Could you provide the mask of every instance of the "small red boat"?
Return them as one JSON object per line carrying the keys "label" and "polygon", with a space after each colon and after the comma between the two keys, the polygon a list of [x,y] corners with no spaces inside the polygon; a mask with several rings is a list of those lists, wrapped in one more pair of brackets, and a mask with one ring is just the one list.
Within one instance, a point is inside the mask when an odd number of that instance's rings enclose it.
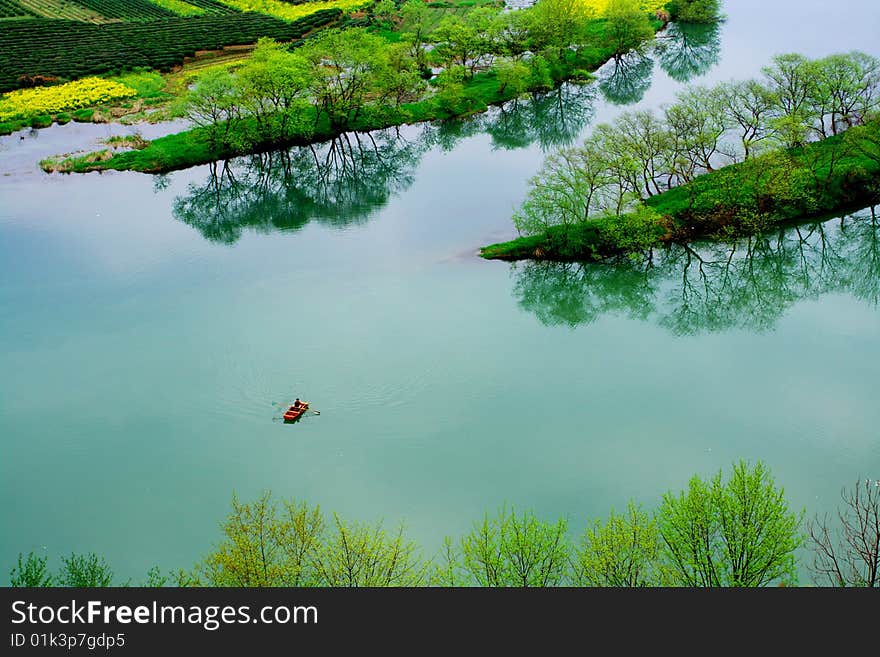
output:
{"label": "small red boat", "polygon": [[297,420],[309,409],[309,402],[300,402],[298,405],[296,404],[290,406],[288,410],[284,413],[283,418],[285,422],[292,422]]}

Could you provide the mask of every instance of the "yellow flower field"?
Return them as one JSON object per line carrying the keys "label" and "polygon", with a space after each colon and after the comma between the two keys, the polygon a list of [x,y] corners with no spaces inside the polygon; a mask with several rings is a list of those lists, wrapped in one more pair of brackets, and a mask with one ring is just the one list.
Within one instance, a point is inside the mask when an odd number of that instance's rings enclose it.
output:
{"label": "yellow flower field", "polygon": [[294,20],[299,19],[324,9],[338,8],[347,11],[366,5],[369,0],[327,0],[294,5],[276,0],[222,0],[225,4],[244,11],[253,11],[260,12],[288,20]]}
{"label": "yellow flower field", "polygon": [[[600,15],[604,14],[608,6],[610,0],[581,0],[581,2],[595,11],[596,15]],[[640,3],[646,12],[653,12],[664,8],[669,1],[670,0],[644,0]]]}
{"label": "yellow flower field", "polygon": [[125,85],[96,77],[91,77],[55,86],[18,90],[0,97],[0,122],[15,118],[23,118],[44,114],[52,114],[65,110],[83,108],[117,99],[133,97],[138,94],[135,90]]}

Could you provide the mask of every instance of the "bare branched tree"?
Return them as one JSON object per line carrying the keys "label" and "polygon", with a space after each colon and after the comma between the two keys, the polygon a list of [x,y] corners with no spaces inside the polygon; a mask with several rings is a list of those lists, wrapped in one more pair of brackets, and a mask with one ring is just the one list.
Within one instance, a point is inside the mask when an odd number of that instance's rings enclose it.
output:
{"label": "bare branched tree", "polygon": [[880,481],[865,480],[857,482],[852,490],[844,489],[841,494],[844,505],[837,510],[838,528],[830,528],[828,516],[817,517],[807,525],[814,554],[812,569],[814,582],[820,585],[827,584],[838,587],[880,587]]}

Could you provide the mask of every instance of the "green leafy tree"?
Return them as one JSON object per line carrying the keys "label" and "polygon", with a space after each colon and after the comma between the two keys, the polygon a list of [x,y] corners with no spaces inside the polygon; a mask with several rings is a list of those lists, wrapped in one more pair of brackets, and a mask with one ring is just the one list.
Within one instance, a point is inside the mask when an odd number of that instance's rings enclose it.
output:
{"label": "green leafy tree", "polygon": [[384,54],[385,40],[367,32],[363,27],[344,30],[323,30],[299,50],[308,59],[314,68],[311,89],[320,116],[325,115],[334,129],[345,129],[354,125],[366,106],[369,94],[375,90],[379,78],[387,64]]}
{"label": "green leafy tree", "polygon": [[642,8],[639,0],[610,0],[605,15],[607,23],[606,28],[606,38],[615,55],[619,56],[634,50],[641,51],[646,43],[653,39],[654,31],[648,15]]}
{"label": "green leafy tree", "polygon": [[757,153],[774,134],[775,108],[778,102],[772,90],[755,80],[740,82],[731,82],[722,85],[723,110],[737,134],[744,158],[748,159]]}
{"label": "green leafy tree", "polygon": [[380,24],[387,28],[391,27],[394,19],[398,14],[398,10],[394,0],[379,0],[375,5],[372,10],[373,15]]}
{"label": "green leafy tree", "polygon": [[314,584],[315,576],[312,569],[313,555],[319,548],[324,536],[325,522],[319,507],[311,508],[305,503],[284,500],[280,506],[273,501],[269,492],[265,492],[254,503],[242,503],[233,495],[231,512],[222,526],[224,538],[214,551],[199,563],[191,575],[193,581],[203,585],[230,587],[309,586]]}
{"label": "green leafy tree", "polygon": [[536,55],[527,62],[530,70],[529,89],[538,92],[544,92],[552,90],[554,86],[554,81],[552,68],[546,58],[541,55]]}
{"label": "green leafy tree", "polygon": [[212,149],[229,147],[240,117],[240,96],[238,84],[232,74],[222,68],[211,68],[199,76],[193,88],[187,95],[185,103],[185,114],[194,124],[203,128],[207,133]]}
{"label": "green leafy tree", "polygon": [[143,587],[154,588],[158,588],[168,586],[173,576],[163,573],[158,566],[153,566],[148,571],[146,580],[142,585]]}
{"label": "green leafy tree", "polygon": [[795,137],[793,141],[803,141],[819,119],[811,110],[810,98],[815,95],[818,75],[818,69],[814,62],[802,55],[795,53],[776,55],[770,65],[761,70],[769,83],[769,87],[774,95],[783,131]]}
{"label": "green leafy tree", "polygon": [[449,66],[461,67],[466,73],[466,78],[471,78],[480,67],[484,66],[492,49],[491,32],[495,11],[488,8],[477,8],[462,16],[451,14],[443,19],[431,35],[437,43],[435,50],[442,62]]}
{"label": "green leafy tree", "polygon": [[589,220],[597,212],[604,210],[605,191],[613,182],[604,159],[594,140],[588,140],[582,148],[562,149],[548,156],[539,172],[529,181],[529,189],[525,200],[513,216],[514,225],[521,235],[546,234],[553,227],[570,227]]}
{"label": "green leafy tree", "polygon": [[313,69],[309,61],[298,54],[291,52],[284,46],[269,39],[260,39],[252,55],[237,73],[241,110],[255,121],[257,132],[253,139],[264,143],[288,139],[292,133],[302,134],[306,125],[306,109],[309,105],[306,96],[312,84]]}
{"label": "green leafy tree", "polygon": [[113,577],[113,572],[104,559],[93,553],[83,555],[71,554],[70,557],[62,557],[62,566],[54,581],[60,586],[71,587],[110,587]]}
{"label": "green leafy tree", "polygon": [[[827,125],[833,135],[862,123],[866,116],[880,109],[880,59],[861,52],[853,52],[845,54],[835,54],[817,61],[817,82],[814,88],[813,101],[815,110],[827,119]],[[827,134],[823,120],[823,137]]]}
{"label": "green leafy tree", "polygon": [[497,79],[499,83],[499,94],[503,95],[508,94],[515,97],[523,94],[529,87],[531,75],[531,70],[527,65],[518,61],[504,60],[495,65],[495,71]]}
{"label": "green leafy tree", "polygon": [[540,0],[526,12],[524,20],[528,26],[533,51],[542,52],[551,59],[559,60],[570,47],[576,47],[586,42],[585,27],[590,20],[595,18],[595,13],[589,4],[578,0]]}
{"label": "green leafy tree", "polygon": [[422,94],[426,85],[419,72],[418,63],[412,56],[410,50],[405,43],[394,43],[386,47],[384,54],[386,61],[386,65],[380,68],[376,80],[377,90],[380,97],[380,102],[391,102],[396,109],[403,103],[417,100]]}
{"label": "green leafy tree", "polygon": [[498,54],[512,59],[519,62],[529,50],[531,43],[531,27],[532,21],[529,11],[505,11],[494,16],[489,28],[489,34],[490,40]]}
{"label": "green leafy tree", "polygon": [[47,558],[38,556],[31,551],[24,560],[21,552],[18,556],[17,565],[12,568],[10,572],[10,585],[13,587],[48,587],[52,585],[53,578],[49,573],[47,567]]}
{"label": "green leafy tree", "polygon": [[701,173],[711,171],[717,166],[719,156],[726,155],[725,136],[729,127],[729,120],[723,110],[724,98],[718,87],[692,86],[680,93],[675,103],[665,110],[665,120],[671,136],[671,156],[673,172],[682,182],[688,182]]}
{"label": "green leafy tree", "polygon": [[404,538],[402,526],[389,536],[380,524],[373,526],[360,523],[346,523],[334,514],[333,531],[313,557],[313,567],[318,585],[334,587],[404,587],[426,585],[429,577],[429,564],[422,560],[414,543]]}
{"label": "green leafy tree", "polygon": [[513,510],[502,509],[494,519],[488,516],[460,541],[458,550],[453,549],[451,541],[447,541],[445,563],[439,569],[438,579],[442,582],[494,587],[524,587],[559,586],[567,580],[570,554],[570,545],[566,537],[568,525],[565,520],[550,523],[540,520],[531,511],[519,515]]}
{"label": "green leafy tree", "polygon": [[657,518],[663,545],[663,556],[672,584],[686,586],[717,587],[760,587],[776,582],[795,583],[797,578],[795,551],[802,545],[799,532],[800,518],[790,510],[782,489],[777,487],[767,467],[759,462],[753,468],[742,461],[734,466],[730,479],[724,482],[721,472],[709,482],[694,476],[687,490],[677,494],[665,494]]}
{"label": "green leafy tree", "polygon": [[573,562],[574,583],[579,586],[604,587],[637,587],[654,586],[659,583],[658,564],[660,545],[660,536],[656,521],[646,512],[631,502],[624,515],[617,515],[612,511],[606,524],[597,521],[587,529],[575,551]]}
{"label": "green leafy tree", "polygon": [[438,75],[435,81],[437,90],[434,96],[434,101],[451,116],[465,111],[468,104],[464,83],[468,73],[462,66],[453,66],[447,68]]}
{"label": "green leafy tree", "polygon": [[661,193],[661,187],[668,188],[670,165],[669,159],[672,153],[672,141],[670,132],[664,122],[650,110],[623,113],[616,121],[614,127],[617,152],[623,157],[636,163],[638,170],[635,190],[642,198]]}
{"label": "green leafy tree", "polygon": [[423,77],[428,77],[431,72],[425,47],[428,42],[432,21],[431,11],[422,0],[409,0],[401,6],[400,13],[403,23],[401,30],[402,41],[407,44],[411,56],[416,62]]}

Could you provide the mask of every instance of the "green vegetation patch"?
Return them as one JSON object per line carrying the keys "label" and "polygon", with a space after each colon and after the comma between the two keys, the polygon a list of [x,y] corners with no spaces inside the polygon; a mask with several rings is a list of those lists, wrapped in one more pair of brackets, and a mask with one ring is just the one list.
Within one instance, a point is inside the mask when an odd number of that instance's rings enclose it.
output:
{"label": "green vegetation patch", "polygon": [[[505,13],[486,7],[474,8],[463,16],[447,15],[429,36],[425,27],[432,17],[424,3],[409,3],[401,10],[412,31],[402,32],[400,43],[393,43],[365,28],[326,31],[300,44],[292,53],[266,40],[234,72],[213,67],[200,76],[188,96],[187,114],[199,128],[159,139],[138,153],[123,153],[107,161],[73,162],[69,170],[126,169],[148,172],[168,171],[242,154],[321,141],[348,131],[366,131],[409,123],[466,116],[527,94],[545,92],[568,80],[590,80],[591,72],[616,54],[642,47],[660,25],[636,9],[624,18],[636,27],[628,31],[617,30],[612,19],[592,19],[589,14],[572,17],[564,0],[545,0],[534,9]],[[431,64],[443,67],[440,75],[432,76]]]}
{"label": "green vegetation patch", "polygon": [[598,259],[621,253],[643,251],[671,240],[687,242],[704,236],[722,239],[759,232],[773,225],[880,203],[880,120],[862,126],[856,126],[841,134],[791,150],[773,152],[699,176],[691,182],[648,198],[645,206],[656,218],[641,226],[634,219],[640,212],[600,217],[586,222],[552,226],[542,233],[485,247],[480,251],[483,258],[507,260],[540,259],[567,261]]}
{"label": "green vegetation patch", "polygon": [[[530,180],[527,197],[512,219],[520,235],[545,235],[542,257],[562,259],[599,257],[616,252],[643,250],[662,241],[752,234],[778,222],[812,217],[836,210],[875,203],[879,192],[880,59],[856,51],[812,60],[797,54],[778,55],[763,71],[763,79],[724,83],[711,87],[691,87],[680,92],[676,102],[659,111],[647,110],[625,112],[609,124],[599,124],[581,145],[549,154],[538,174]],[[620,224],[622,233],[611,249],[599,240],[582,250],[579,225],[597,222]],[[655,224],[664,230],[660,239],[633,239],[634,218],[648,211],[656,214]],[[497,244],[486,252],[493,257],[506,251]],[[520,243],[510,243],[511,253],[521,253]]]}

